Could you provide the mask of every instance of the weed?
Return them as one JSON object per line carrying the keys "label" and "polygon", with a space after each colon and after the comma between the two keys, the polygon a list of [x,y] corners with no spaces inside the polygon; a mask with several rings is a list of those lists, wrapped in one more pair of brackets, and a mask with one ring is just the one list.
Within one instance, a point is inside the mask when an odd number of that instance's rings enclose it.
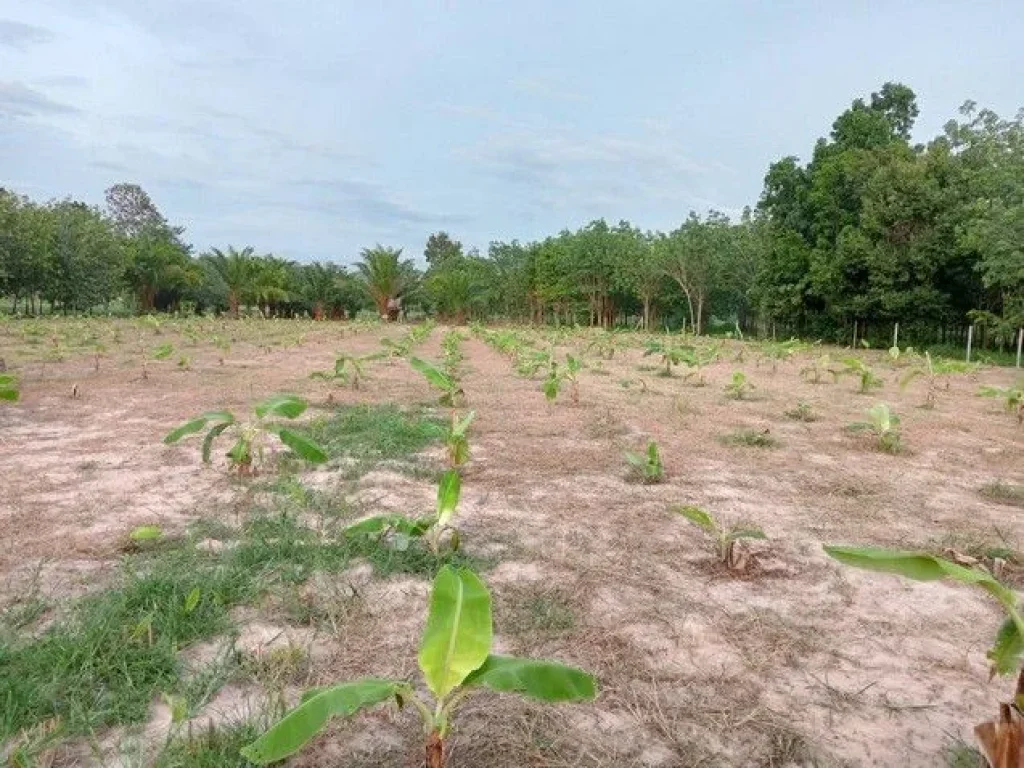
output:
{"label": "weed", "polygon": [[804,401],[800,401],[792,408],[784,412],[785,416],[790,419],[803,422],[812,422],[817,421],[819,417],[813,410],[810,404]]}
{"label": "weed", "polygon": [[995,481],[980,487],[979,492],[985,497],[998,502],[1012,506],[1024,507],[1024,486],[1015,484],[1005,483],[1001,481]]}
{"label": "weed", "polygon": [[13,374],[0,374],[0,402],[14,402],[18,400],[20,396],[20,391],[17,379]]}
{"label": "weed", "polygon": [[69,618],[52,626],[39,637],[0,646],[0,686],[5,702],[0,711],[0,744],[27,728],[58,718],[61,736],[88,733],[102,726],[145,722],[153,696],[173,690],[177,682],[178,650],[189,643],[224,631],[228,627],[227,609],[254,596],[253,574],[226,567],[192,550],[179,550],[139,564],[147,566],[141,570],[128,561],[121,586],[83,600]]}
{"label": "weed", "polygon": [[597,695],[595,678],[580,670],[550,661],[517,658],[490,654],[493,635],[490,593],[478,577],[469,570],[443,567],[434,579],[427,622],[419,653],[419,665],[434,700],[434,707],[424,701],[408,682],[369,678],[308,691],[301,704],[254,742],[241,750],[244,757],[258,764],[268,764],[298,752],[327,725],[332,716],[350,717],[359,711],[393,699],[398,707],[409,704],[421,715],[426,734],[425,761],[427,768],[442,768],[445,763],[444,745],[456,707],[465,697],[482,688],[520,694],[543,702],[590,701]]}
{"label": "weed", "polygon": [[445,436],[445,424],[424,410],[406,411],[391,405],[371,406],[361,405],[336,409],[330,417],[313,420],[307,427],[310,438],[323,447],[331,458],[345,457],[367,465],[383,460],[403,459],[415,454]]}
{"label": "weed", "polygon": [[1011,387],[1000,387],[990,386],[982,387],[978,393],[980,396],[997,398],[1002,399],[1004,403],[1004,407],[1007,412],[1015,414],[1019,424],[1024,424],[1024,384],[1019,384]]}
{"label": "weed", "polygon": [[636,481],[646,484],[653,484],[662,482],[664,478],[664,470],[658,446],[654,441],[650,441],[645,452],[641,454],[626,452],[625,456],[630,470],[630,477]]}
{"label": "weed", "polygon": [[745,428],[726,434],[720,438],[723,443],[731,445],[737,445],[762,448],[773,448],[778,446],[779,442],[770,432],[768,428],[760,430]]}
{"label": "weed", "polygon": [[186,733],[172,737],[156,759],[154,768],[245,768],[252,764],[239,754],[242,747],[260,735],[269,726],[264,717],[246,721],[202,729],[189,727]]}

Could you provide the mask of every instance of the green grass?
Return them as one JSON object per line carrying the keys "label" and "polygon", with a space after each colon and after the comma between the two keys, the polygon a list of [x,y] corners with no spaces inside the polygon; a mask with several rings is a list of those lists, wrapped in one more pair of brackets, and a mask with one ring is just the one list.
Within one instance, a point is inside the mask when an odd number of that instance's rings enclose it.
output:
{"label": "green grass", "polygon": [[404,410],[392,405],[372,406],[362,405],[337,408],[331,415],[312,421],[306,429],[307,434],[327,451],[330,458],[346,460],[353,465],[348,475],[358,477],[371,470],[381,462],[393,462],[395,469],[416,477],[433,477],[437,472],[415,460],[416,455],[432,444],[443,440],[447,422],[430,408]]}
{"label": "green grass", "polygon": [[402,459],[421,451],[444,437],[445,425],[443,420],[427,411],[406,411],[390,405],[380,406],[356,406],[337,409],[331,416],[312,422],[309,429],[310,436],[323,446],[332,458],[344,458],[378,460]]}
{"label": "green grass", "polygon": [[721,442],[728,445],[734,445],[763,448],[773,448],[779,446],[779,441],[766,431],[751,429],[740,429],[720,437]]}
{"label": "green grass", "polygon": [[544,595],[538,595],[526,601],[524,607],[525,621],[532,630],[545,633],[561,633],[572,629],[576,623],[575,615],[571,607],[555,597]]}
{"label": "green grass", "polygon": [[270,725],[270,721],[264,722],[262,718],[256,718],[251,721],[236,723],[180,735],[171,739],[156,760],[154,768],[248,768],[254,765],[240,756],[240,749],[258,738]]}
{"label": "green grass", "polygon": [[[177,650],[190,643],[227,630],[229,607],[254,597],[254,577],[194,551],[184,549],[137,563],[129,559],[118,587],[80,601],[70,616],[34,639],[24,637],[0,648],[0,744],[24,728],[58,717],[65,735],[83,734],[108,725],[145,722],[154,695],[175,690],[178,680]],[[189,611],[186,600],[197,589],[199,602]]]}

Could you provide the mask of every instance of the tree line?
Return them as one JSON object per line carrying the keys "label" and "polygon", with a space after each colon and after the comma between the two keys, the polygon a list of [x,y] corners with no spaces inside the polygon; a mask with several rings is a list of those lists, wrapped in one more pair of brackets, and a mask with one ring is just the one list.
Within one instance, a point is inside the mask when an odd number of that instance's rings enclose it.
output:
{"label": "tree line", "polygon": [[1024,323],[1024,111],[1009,121],[968,101],[938,137],[919,145],[910,140],[919,106],[911,88],[888,82],[868,99],[856,99],[833,123],[829,135],[818,140],[806,162],[788,156],[770,165],[759,202],[734,220],[717,211],[693,213],[670,232],[642,231],[628,222],[597,221],[532,242],[490,242],[485,254],[465,247],[444,231],[430,235],[424,248],[425,270],[397,250],[379,245],[364,250],[351,268],[333,262],[300,263],[231,247],[194,255],[180,228],[169,224],[142,188],[120,183],[107,191],[105,209],[66,199],[41,204],[0,189],[0,288],[15,312],[88,311],[128,295],[139,312],[168,309],[238,313],[258,308],[265,315],[308,314],[317,318],[350,316],[364,309],[383,315],[395,304],[459,321],[474,319],[688,328],[703,332],[712,324],[736,329],[837,340],[886,332],[894,322],[930,343],[971,323],[981,326],[990,342],[1005,345]]}

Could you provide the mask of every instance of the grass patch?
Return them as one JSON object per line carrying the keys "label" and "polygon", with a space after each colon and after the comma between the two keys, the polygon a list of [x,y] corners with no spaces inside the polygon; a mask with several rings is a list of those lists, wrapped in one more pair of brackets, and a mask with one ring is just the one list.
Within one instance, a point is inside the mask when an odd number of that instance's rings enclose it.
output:
{"label": "grass patch", "polygon": [[784,415],[791,420],[808,423],[818,421],[819,417],[813,410],[809,403],[803,402],[799,402],[792,408],[784,411]]}
{"label": "grass patch", "polygon": [[546,595],[537,595],[527,600],[523,607],[523,612],[526,622],[531,629],[538,632],[556,634],[572,630],[576,624],[576,617],[571,607],[556,596]]}
{"label": "grass patch", "polygon": [[171,739],[156,760],[154,768],[248,768],[253,765],[240,755],[240,749],[258,738],[271,724],[270,718],[255,718],[255,720],[208,728],[198,733],[194,732],[183,734]]}
{"label": "grass patch", "polygon": [[154,695],[175,690],[178,680],[178,650],[184,646],[228,629],[228,608],[255,596],[253,574],[219,564],[216,559],[185,549],[136,562],[129,559],[119,587],[82,600],[67,620],[60,622],[35,639],[13,642],[0,650],[0,744],[22,730],[59,717],[61,735],[77,735],[115,724],[145,722]]}
{"label": "grass patch", "polygon": [[346,458],[367,461],[406,459],[443,438],[445,431],[445,421],[426,410],[406,411],[392,405],[376,406],[361,405],[336,409],[332,415],[312,422],[307,431],[327,452],[331,458]]}
{"label": "grass patch", "polygon": [[994,501],[1011,506],[1024,507],[1024,486],[996,481],[985,485],[979,489],[979,493],[983,496]]}
{"label": "grass patch", "polygon": [[774,448],[779,445],[779,441],[766,430],[745,429],[741,429],[724,435],[719,438],[721,442],[727,445],[732,445],[765,448]]}

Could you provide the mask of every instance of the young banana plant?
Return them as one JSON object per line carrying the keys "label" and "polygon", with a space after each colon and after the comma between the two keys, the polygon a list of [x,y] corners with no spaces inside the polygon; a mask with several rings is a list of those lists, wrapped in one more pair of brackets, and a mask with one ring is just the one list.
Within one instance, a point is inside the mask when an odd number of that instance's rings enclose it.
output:
{"label": "young banana plant", "polygon": [[718,560],[732,571],[745,571],[750,558],[736,548],[737,543],[743,540],[766,540],[765,534],[758,528],[738,526],[724,527],[709,512],[694,506],[686,506],[675,509],[675,511],[703,530],[714,542]]}
{"label": "young banana plant", "polygon": [[826,376],[830,376],[833,382],[835,382],[840,372],[832,368],[831,363],[832,363],[830,354],[824,354],[817,357],[808,365],[801,369],[800,373],[801,377],[814,384],[818,384],[824,381]]}
{"label": "young banana plant", "polygon": [[571,355],[567,355],[563,377],[569,384],[570,401],[575,405],[578,405],[580,400],[579,385],[579,374],[582,369],[582,363],[580,359]]}
{"label": "young banana plant", "polygon": [[165,343],[156,347],[148,353],[144,348],[142,351],[142,379],[148,380],[149,376],[148,369],[148,363],[150,359],[155,360],[165,360],[173,354],[174,348],[170,343]]}
{"label": "young banana plant", "polygon": [[650,441],[645,452],[641,454],[626,451],[625,456],[633,477],[644,484],[653,484],[662,482],[664,478],[664,470],[658,446],[654,441]]}
{"label": "young banana plant", "polygon": [[475,418],[475,411],[471,411],[460,419],[453,410],[452,417],[452,424],[446,436],[446,444],[448,452],[449,465],[453,470],[466,463],[470,457],[470,449],[467,434],[469,428]]}
{"label": "young banana plant", "polygon": [[232,467],[241,475],[253,475],[263,460],[265,444],[269,435],[275,436],[301,458],[312,463],[323,463],[328,457],[325,451],[312,440],[301,433],[267,420],[276,417],[294,419],[303,414],[307,408],[306,400],[290,395],[277,395],[257,404],[254,408],[254,418],[246,422],[241,422],[229,411],[211,411],[189,420],[167,434],[162,441],[166,444],[174,444],[186,436],[207,430],[202,443],[201,452],[203,463],[210,463],[213,442],[223,434],[230,432],[234,438],[234,443],[226,454]]}
{"label": "young banana plant", "polygon": [[557,360],[550,360],[549,367],[549,372],[542,385],[542,389],[548,402],[552,402],[556,399],[561,388],[562,378],[559,372]]}
{"label": "young banana plant", "polygon": [[453,522],[461,492],[461,479],[457,470],[451,469],[443,474],[438,487],[436,510],[433,515],[416,518],[409,518],[398,514],[373,516],[354,523],[345,529],[345,536],[352,538],[370,538],[380,543],[385,543],[398,551],[406,551],[413,540],[424,538],[435,556],[441,555],[444,534],[449,534],[449,549],[456,552],[460,545],[459,533]]}
{"label": "young banana plant", "polygon": [[874,388],[879,388],[883,386],[883,381],[874,372],[872,368],[859,358],[853,357],[848,357],[843,362],[845,368],[839,373],[845,375],[853,375],[859,379],[859,392],[863,394],[870,392]]}
{"label": "young banana plant", "polygon": [[321,371],[314,371],[309,378],[322,380],[329,383],[338,382],[343,385],[349,385],[354,390],[358,390],[365,377],[365,364],[383,357],[385,353],[376,353],[360,356],[356,356],[341,352],[336,358],[333,370]]}
{"label": "young banana plant", "polygon": [[14,402],[18,400],[20,396],[20,391],[17,379],[13,374],[0,374],[0,401],[10,402]]}
{"label": "young banana plant", "polygon": [[597,687],[594,677],[583,671],[557,662],[492,654],[493,630],[491,597],[484,583],[471,570],[444,566],[435,577],[430,598],[426,627],[419,647],[418,664],[433,699],[423,699],[409,681],[367,678],[308,691],[300,704],[260,737],[240,751],[244,758],[258,765],[267,765],[298,752],[326,727],[332,716],[349,717],[364,709],[392,700],[400,709],[409,704],[420,714],[426,735],[425,768],[443,768],[446,760],[445,742],[460,704],[469,696],[485,688],[500,693],[515,693],[546,703],[593,701]]}
{"label": "young banana plant", "polygon": [[434,365],[416,357],[411,357],[409,361],[411,366],[422,374],[428,382],[441,392],[440,403],[445,406],[456,407],[465,400],[464,392],[458,380]]}
{"label": "young banana plant", "polygon": [[852,423],[848,428],[853,431],[869,431],[876,437],[878,448],[882,451],[893,454],[899,453],[902,448],[900,428],[900,417],[891,411],[887,403],[877,403],[865,412],[869,417],[868,421]]}
{"label": "young banana plant", "polygon": [[727,397],[738,400],[744,399],[747,394],[755,388],[744,373],[740,371],[735,371],[732,375],[730,382],[725,388]]}

